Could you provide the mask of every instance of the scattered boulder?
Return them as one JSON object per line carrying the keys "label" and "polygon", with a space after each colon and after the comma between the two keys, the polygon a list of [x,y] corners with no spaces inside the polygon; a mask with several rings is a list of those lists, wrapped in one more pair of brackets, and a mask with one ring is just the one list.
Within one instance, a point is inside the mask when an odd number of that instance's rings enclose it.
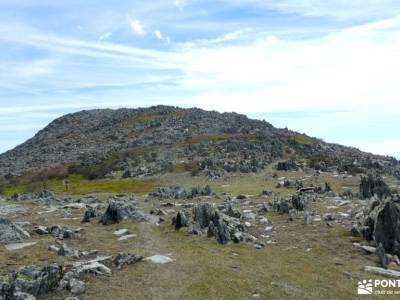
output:
{"label": "scattered boulder", "polygon": [[99,211],[96,208],[90,207],[85,211],[82,221],[82,223],[86,223],[91,221],[91,220],[96,218],[100,216],[100,215]]}
{"label": "scattered boulder", "polygon": [[138,209],[135,204],[131,202],[124,199],[112,199],[109,203],[109,205],[107,209],[100,219],[99,223],[106,225],[118,223],[124,220],[133,220],[141,222],[148,220],[148,216],[143,212]]}
{"label": "scattered boulder", "polygon": [[9,220],[4,218],[0,218],[0,242],[9,242],[18,241],[29,238],[30,237],[29,233],[24,230]]}
{"label": "scattered boulder", "polygon": [[379,175],[375,175],[370,173],[366,176],[362,176],[359,188],[360,190],[360,195],[361,199],[368,199],[374,197],[375,195],[380,199],[391,196],[390,188],[388,186]]}
{"label": "scattered boulder", "polygon": [[43,294],[56,289],[59,281],[62,277],[62,267],[56,264],[52,264],[44,267],[32,266],[24,266],[9,274],[4,276],[0,276],[0,299],[10,300],[23,299],[35,299],[35,296]]}
{"label": "scattered boulder", "polygon": [[120,268],[124,265],[129,265],[134,264],[142,260],[143,258],[143,256],[126,253],[118,253],[113,260],[114,265]]}
{"label": "scattered boulder", "polygon": [[157,191],[149,194],[149,196],[151,196],[160,199],[177,199],[194,198],[200,196],[209,196],[214,195],[213,190],[212,192],[211,187],[207,185],[203,188],[197,187],[192,187],[191,189],[187,190],[179,186],[165,187],[159,187]]}
{"label": "scattered boulder", "polygon": [[390,262],[390,261],[383,246],[382,247],[382,243],[379,243],[379,245],[376,249],[375,253],[377,256],[379,260],[379,265],[384,268],[387,269],[388,265]]}
{"label": "scattered boulder", "polygon": [[400,204],[393,201],[388,201],[379,207],[374,226],[374,238],[377,244],[382,244],[383,248],[388,252],[393,254],[400,255]]}
{"label": "scattered boulder", "polygon": [[291,201],[293,208],[299,211],[303,211],[305,209],[307,202],[306,198],[301,194],[294,194],[296,195],[292,195]]}
{"label": "scattered boulder", "polygon": [[276,169],[279,171],[283,171],[298,170],[298,167],[295,161],[293,160],[287,160],[289,161],[279,162],[278,163]]}
{"label": "scattered boulder", "polygon": [[66,227],[62,227],[58,225],[52,225],[54,226],[47,227],[46,230],[48,233],[52,235],[56,238],[61,240],[64,239],[75,238],[79,238],[80,236],[81,229],[80,228],[76,229],[71,229]]}

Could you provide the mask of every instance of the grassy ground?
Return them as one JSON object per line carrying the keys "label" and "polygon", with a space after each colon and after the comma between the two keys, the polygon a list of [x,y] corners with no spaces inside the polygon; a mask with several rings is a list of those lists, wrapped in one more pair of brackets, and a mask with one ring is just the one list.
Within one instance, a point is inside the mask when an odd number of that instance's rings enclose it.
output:
{"label": "grassy ground", "polygon": [[[126,252],[144,255],[164,254],[174,258],[174,262],[162,266],[143,261],[131,266],[126,266],[120,270],[113,268],[113,275],[109,277],[86,276],[87,292],[79,298],[84,300],[117,299],[250,299],[254,293],[259,293],[262,299],[357,299],[356,290],[358,280],[380,277],[363,272],[363,266],[376,264],[376,257],[363,254],[351,244],[354,240],[349,234],[350,222],[332,223],[333,227],[329,227],[323,221],[304,226],[302,218],[289,222],[287,217],[270,212],[265,215],[274,227],[271,239],[277,242],[257,251],[252,245],[244,243],[238,244],[220,245],[205,236],[192,236],[183,231],[175,231],[170,224],[171,214],[164,218],[168,221],[160,226],[147,223],[124,222],[120,224],[105,226],[93,222],[80,224],[84,210],[71,210],[72,215],[65,219],[59,212],[37,214],[44,209],[33,203],[23,203],[29,208],[29,212],[14,219],[30,221],[34,225],[49,225],[58,224],[76,228],[81,226],[85,231],[80,239],[64,241],[70,246],[83,250],[99,250],[100,256]],[[118,181],[108,180],[87,182],[78,177],[71,181],[69,194],[82,194],[98,191],[100,200],[106,201],[110,192],[138,191],[139,205],[146,211],[159,206],[158,200],[145,201],[144,193],[158,186],[180,185],[185,187],[211,185],[216,192],[227,192],[234,196],[240,194],[254,195],[248,208],[268,200],[257,195],[264,189],[286,194],[294,191],[286,188],[275,188],[280,176],[292,179],[306,178],[305,184],[321,185],[327,180],[337,193],[347,188],[356,191],[359,181],[357,177],[336,177],[325,175],[315,176],[299,172],[278,172],[278,179],[272,178],[274,169],[270,168],[258,174],[232,176],[229,180],[207,180],[201,177],[192,177],[186,172],[167,174],[141,182],[145,186],[138,188],[137,181],[127,180]],[[0,247],[0,269],[4,272],[13,270],[18,266],[30,264],[63,263],[73,262],[73,259],[61,257],[47,250],[48,245],[55,243],[54,238],[32,234],[32,240],[39,243],[33,247],[12,252]],[[112,232],[122,228],[126,228],[137,237],[119,242]],[[330,200],[314,203],[312,208],[318,215],[326,211],[326,207],[333,204]],[[45,300],[62,300],[69,294],[65,292],[56,292],[37,298]],[[53,190],[65,193],[60,182],[53,182]],[[217,202],[221,199],[200,198],[192,201],[210,201]],[[382,299],[396,299],[390,296],[382,296]],[[336,209],[345,212],[349,208]]]}

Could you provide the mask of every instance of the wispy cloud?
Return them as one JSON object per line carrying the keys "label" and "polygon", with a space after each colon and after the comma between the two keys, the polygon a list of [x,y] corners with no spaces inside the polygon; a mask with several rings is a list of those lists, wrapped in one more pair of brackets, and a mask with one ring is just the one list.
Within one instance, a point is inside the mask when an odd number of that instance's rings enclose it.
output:
{"label": "wispy cloud", "polygon": [[138,20],[129,20],[130,26],[133,32],[139,35],[143,35],[145,34],[144,25]]}
{"label": "wispy cloud", "polygon": [[[352,110],[352,114],[335,114],[335,118],[321,117],[320,122],[328,118],[330,127],[318,126],[322,130],[315,133],[323,137],[323,131],[347,132],[337,119],[348,125],[371,124],[378,114],[396,121],[400,115],[400,91],[397,80],[400,76],[400,14],[399,5],[388,0],[376,1],[354,1],[350,3],[342,1],[293,0],[273,1],[242,0],[166,1],[157,0],[149,2],[122,1],[115,5],[99,0],[93,12],[80,2],[75,10],[83,13],[72,20],[63,13],[72,9],[70,4],[50,1],[43,3],[44,10],[50,4],[53,11],[61,11],[53,20],[43,20],[39,17],[21,18],[18,14],[4,13],[4,1],[0,6],[0,116],[24,116],[43,111],[56,114],[98,107],[141,106],[159,103],[247,113],[270,112],[326,111],[332,112]],[[311,120],[304,118],[288,125],[312,132],[315,127]],[[24,13],[27,7],[10,0],[6,8],[13,5]],[[338,141],[335,136],[325,134],[337,142],[349,143],[344,136]],[[364,136],[353,142],[365,145],[368,137]],[[43,124],[51,118],[43,117],[42,121],[29,124]],[[385,130],[394,135],[396,130],[384,126]],[[34,0],[26,0],[25,5],[34,6]],[[374,140],[378,138],[380,132],[373,132]]]}

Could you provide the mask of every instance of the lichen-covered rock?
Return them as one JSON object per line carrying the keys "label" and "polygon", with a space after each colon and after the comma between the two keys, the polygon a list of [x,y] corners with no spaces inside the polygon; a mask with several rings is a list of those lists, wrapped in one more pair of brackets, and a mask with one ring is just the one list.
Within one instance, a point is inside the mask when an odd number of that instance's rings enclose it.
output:
{"label": "lichen-covered rock", "polygon": [[381,176],[372,174],[371,173],[366,176],[362,176],[359,188],[360,190],[360,195],[361,199],[368,199],[374,197],[375,195],[380,199],[391,196],[390,188],[388,186],[383,180]]}
{"label": "lichen-covered rock", "polygon": [[124,220],[130,220],[139,221],[139,222],[148,220],[148,216],[144,212],[140,211],[134,203],[128,200],[124,199],[112,199],[109,203],[108,208],[102,216],[99,222],[104,225],[106,225],[118,223]]}
{"label": "lichen-covered rock", "polygon": [[215,218],[215,209],[213,205],[209,203],[204,203],[193,208],[194,221],[198,223],[201,229],[207,228],[212,220],[213,222]]}
{"label": "lichen-covered rock", "polygon": [[379,210],[376,217],[373,236],[375,240],[378,245],[381,244],[386,251],[393,254],[400,255],[400,204],[393,201],[387,201]]}
{"label": "lichen-covered rock", "polygon": [[190,218],[190,214],[184,211],[179,211],[176,216],[173,220],[173,225],[175,225],[175,228],[178,229],[182,228],[183,227],[187,227],[189,226]]}
{"label": "lichen-covered rock", "polygon": [[289,161],[279,162],[278,163],[276,169],[279,171],[283,171],[298,170],[298,167],[295,161],[291,160],[287,160]]}
{"label": "lichen-covered rock", "polygon": [[4,218],[0,218],[0,242],[10,242],[22,240],[30,237],[29,233],[24,230],[9,220]]}
{"label": "lichen-covered rock", "polygon": [[90,207],[85,211],[82,221],[82,223],[86,223],[91,221],[92,219],[96,218],[100,215],[98,210],[96,208]]}
{"label": "lichen-covered rock", "polygon": [[124,265],[126,264],[129,265],[134,264],[142,260],[144,256],[132,254],[126,253],[118,253],[113,260],[114,265],[120,268]]}
{"label": "lichen-covered rock", "polygon": [[32,266],[25,266],[18,269],[14,272],[4,276],[0,276],[0,299],[8,300],[27,299],[35,299],[35,296],[43,294],[56,289],[62,277],[62,267],[56,264],[52,264],[44,267]]}

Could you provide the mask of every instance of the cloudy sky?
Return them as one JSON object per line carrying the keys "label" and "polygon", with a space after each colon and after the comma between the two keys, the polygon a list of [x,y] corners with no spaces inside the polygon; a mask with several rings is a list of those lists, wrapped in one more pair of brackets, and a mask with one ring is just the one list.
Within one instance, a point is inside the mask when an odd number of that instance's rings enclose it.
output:
{"label": "cloudy sky", "polygon": [[320,137],[327,141],[356,146],[367,151],[400,157],[400,1],[396,0],[193,0],[111,1],[107,0],[0,0],[0,152],[10,149],[27,139],[53,119],[64,114],[84,109],[108,107],[112,108],[146,106],[161,104],[203,108],[221,111],[235,111],[266,120],[279,127],[286,127]]}

